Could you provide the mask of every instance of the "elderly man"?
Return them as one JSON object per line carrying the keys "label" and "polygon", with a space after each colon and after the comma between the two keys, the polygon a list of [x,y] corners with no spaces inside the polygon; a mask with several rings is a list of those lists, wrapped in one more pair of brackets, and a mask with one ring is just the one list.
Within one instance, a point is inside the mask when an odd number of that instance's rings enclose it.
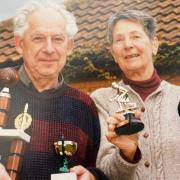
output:
{"label": "elderly man", "polygon": [[[78,180],[84,179],[88,180],[103,179],[107,179],[99,169],[94,168],[100,140],[100,127],[97,112],[94,104],[89,96],[71,87],[64,82],[61,72],[66,62],[67,56],[71,54],[74,46],[73,36],[77,33],[77,28],[74,16],[69,12],[65,8],[62,4],[55,3],[48,1],[43,2],[38,1],[36,2],[30,2],[19,10],[17,15],[14,20],[14,25],[15,45],[17,50],[23,57],[24,63],[19,70],[20,80],[17,85],[11,88],[12,103],[7,128],[14,128],[14,119],[23,109],[25,104],[28,103],[29,107],[28,113],[32,115],[32,121],[31,128],[27,130],[31,137],[31,141],[25,153],[21,175],[21,179],[36,180],[45,179],[50,179],[50,175],[57,172],[59,166],[63,164],[61,157],[57,157],[54,152],[53,143],[61,139],[62,133],[66,140],[76,141],[78,145],[78,149],[76,153],[70,160],[70,171],[76,173]],[[0,165],[0,179],[4,178],[8,178],[4,168]]]}

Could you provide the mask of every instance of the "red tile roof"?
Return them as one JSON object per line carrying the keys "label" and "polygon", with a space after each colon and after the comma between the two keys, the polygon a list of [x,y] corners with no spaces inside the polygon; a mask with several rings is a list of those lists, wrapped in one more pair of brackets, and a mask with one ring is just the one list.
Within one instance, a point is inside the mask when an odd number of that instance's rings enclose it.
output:
{"label": "red tile roof", "polygon": [[[179,42],[180,16],[180,0],[75,0],[80,2],[76,4],[74,3],[70,4],[69,9],[73,12],[76,17],[79,29],[79,31],[76,37],[76,49],[79,50],[81,49],[101,47],[106,45],[106,29],[107,21],[111,15],[119,10],[130,8],[128,9],[135,9],[142,10],[147,12],[156,18],[158,23],[158,35],[161,41],[161,42],[174,43]],[[8,59],[17,60],[20,56],[16,52],[13,41],[12,23],[10,19],[9,21],[1,22],[0,25],[0,62],[4,62]]]}
{"label": "red tile roof", "polygon": [[14,61],[18,59],[20,56],[16,51],[14,46],[13,35],[13,29],[12,20],[10,19],[11,20],[4,21],[0,23],[0,62],[3,62],[7,60],[8,59],[10,59]]}

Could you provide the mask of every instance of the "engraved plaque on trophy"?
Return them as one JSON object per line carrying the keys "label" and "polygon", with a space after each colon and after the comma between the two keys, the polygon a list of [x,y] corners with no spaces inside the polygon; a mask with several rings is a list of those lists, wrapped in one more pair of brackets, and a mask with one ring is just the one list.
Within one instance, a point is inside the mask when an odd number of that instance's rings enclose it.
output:
{"label": "engraved plaque on trophy", "polygon": [[130,102],[128,95],[128,90],[114,82],[113,81],[112,86],[115,89],[117,89],[117,95],[110,100],[118,103],[119,107],[120,108],[116,111],[118,112],[122,112],[125,117],[126,120],[128,120],[128,123],[119,127],[117,127],[115,128],[115,132],[120,135],[128,135],[137,133],[145,128],[143,122],[139,119],[135,117],[135,113],[134,112],[137,108],[137,107],[136,103],[132,102]]}
{"label": "engraved plaque on trophy", "polygon": [[60,180],[58,179],[65,180],[77,180],[76,174],[74,173],[70,173],[69,168],[69,163],[68,158],[76,153],[77,149],[77,143],[73,141],[68,140],[64,140],[64,136],[62,136],[60,141],[54,143],[54,146],[56,154],[62,156],[63,162],[63,166],[59,168],[58,173],[56,174],[51,174],[51,180]]}

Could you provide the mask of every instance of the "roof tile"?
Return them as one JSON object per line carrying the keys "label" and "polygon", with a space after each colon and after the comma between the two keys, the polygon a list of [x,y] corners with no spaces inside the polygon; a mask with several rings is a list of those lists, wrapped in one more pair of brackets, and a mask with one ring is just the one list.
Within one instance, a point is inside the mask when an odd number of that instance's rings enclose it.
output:
{"label": "roof tile", "polygon": [[[113,13],[117,12],[123,9],[137,9],[145,11],[149,13],[154,17],[156,17],[158,24],[158,29],[157,33],[161,40],[161,43],[165,41],[171,43],[175,43],[179,41],[179,30],[180,8],[180,1],[178,0],[142,0],[105,0],[107,1],[101,0],[73,0],[73,2],[69,3],[69,8],[74,14],[77,20],[79,31],[75,38],[77,50],[82,48],[85,49],[101,47],[106,45],[106,32],[107,20],[111,17]],[[17,60],[20,56],[15,50],[13,41],[12,22],[11,20],[7,20],[9,21],[0,22],[0,62],[3,62],[7,59],[12,58],[13,61]]]}

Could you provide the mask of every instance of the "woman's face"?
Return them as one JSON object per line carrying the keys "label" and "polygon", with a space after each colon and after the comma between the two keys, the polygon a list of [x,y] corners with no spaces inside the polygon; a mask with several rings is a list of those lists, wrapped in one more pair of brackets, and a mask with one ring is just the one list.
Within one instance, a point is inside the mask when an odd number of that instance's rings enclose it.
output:
{"label": "woman's face", "polygon": [[118,64],[121,69],[125,74],[142,73],[146,72],[146,74],[148,73],[152,73],[153,71],[153,63],[152,54],[156,54],[158,49],[158,42],[156,38],[152,40],[149,39],[142,26],[142,25],[137,22],[128,20],[119,20],[115,25],[113,29],[113,42],[111,48],[111,52],[115,60]]}

